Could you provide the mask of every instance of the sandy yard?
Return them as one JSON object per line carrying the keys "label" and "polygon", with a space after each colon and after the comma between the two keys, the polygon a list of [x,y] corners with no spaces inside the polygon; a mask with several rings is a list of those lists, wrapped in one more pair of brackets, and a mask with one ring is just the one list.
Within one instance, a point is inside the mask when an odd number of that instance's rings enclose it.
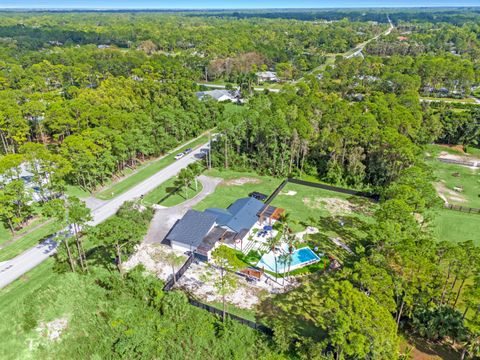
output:
{"label": "sandy yard", "polygon": [[[126,270],[128,270],[140,264],[143,264],[147,270],[155,274],[159,278],[165,281],[172,276],[172,268],[164,258],[170,253],[174,253],[178,256],[183,256],[186,262],[187,258],[183,253],[174,251],[171,247],[161,244],[156,244],[142,243],[137,246],[134,253],[124,265]],[[180,264],[175,270],[177,271],[181,266]]]}
{"label": "sandy yard", "polygon": [[444,181],[441,181],[434,184],[436,190],[439,195],[444,201],[447,205],[450,201],[459,202],[465,202],[467,201],[463,195],[462,195],[458,192],[454,190],[448,189],[445,185]]}
{"label": "sandy yard", "polygon": [[439,154],[438,158],[441,159],[445,159],[459,161],[479,162],[480,162],[480,159],[469,155],[465,155],[451,154],[447,152],[443,151]]}
{"label": "sandy yard", "polygon": [[[205,263],[199,262],[192,264],[190,267],[177,283],[177,287],[184,290],[184,291],[197,297],[202,300],[209,302],[222,302],[222,297],[218,293],[214,285],[215,278],[219,277],[219,270],[212,268]],[[297,285],[293,284],[284,287],[271,280],[266,280],[264,276],[260,281],[248,282],[243,278],[238,276],[237,288],[234,293],[227,296],[227,302],[239,308],[248,309],[252,309],[271,293],[282,293]]]}
{"label": "sandy yard", "polygon": [[241,177],[241,178],[226,180],[225,179],[222,183],[222,185],[228,185],[241,186],[245,184],[257,184],[261,182],[262,181],[256,178]]}
{"label": "sandy yard", "polygon": [[313,209],[318,209],[323,208],[333,215],[345,214],[349,214],[354,212],[363,211],[362,207],[347,200],[342,199],[338,198],[329,198],[319,197],[311,198],[305,197],[302,202],[307,206]]}

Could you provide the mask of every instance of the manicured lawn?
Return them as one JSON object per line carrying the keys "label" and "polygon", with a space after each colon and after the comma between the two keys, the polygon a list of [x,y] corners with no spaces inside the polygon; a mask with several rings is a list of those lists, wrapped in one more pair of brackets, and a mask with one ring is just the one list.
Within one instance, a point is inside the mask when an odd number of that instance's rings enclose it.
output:
{"label": "manicured lawn", "polygon": [[203,210],[211,207],[226,208],[236,200],[243,197],[247,197],[250,192],[257,191],[269,196],[284,179],[275,178],[266,176],[260,176],[251,172],[239,172],[227,170],[223,171],[221,170],[213,169],[204,173],[205,175],[225,179],[222,183],[218,185],[214,193],[209,195],[201,202],[194,207],[196,210]]}
{"label": "manicured lawn", "polygon": [[167,181],[145,195],[144,199],[144,203],[149,205],[156,204],[169,207],[177,205],[187,200],[192,198],[198,194],[202,189],[202,184],[198,180],[197,189],[195,187],[195,182],[188,188],[187,195],[185,199],[185,190],[178,191],[172,192],[172,190],[176,188],[174,183],[176,178],[172,178]]}
{"label": "manicured lawn", "polygon": [[[480,168],[475,169],[465,166],[454,164],[444,163],[437,160],[431,160],[427,163],[433,168],[435,177],[440,181],[441,186],[446,187],[446,190],[441,192],[447,199],[449,203],[469,207],[480,208]],[[463,189],[463,191],[455,191],[454,187]]]}
{"label": "manicured lawn", "polygon": [[459,242],[469,240],[473,240],[478,245],[480,245],[480,214],[470,214],[446,209],[442,209],[433,214],[432,228],[435,235],[439,241],[444,241]]}
{"label": "manicured lawn", "polygon": [[50,222],[26,235],[20,238],[11,244],[0,250],[0,261],[5,261],[10,259],[18,255],[28,249],[38,244],[42,240],[59,230],[60,230],[61,226],[53,222]]}
{"label": "manicured lawn", "polygon": [[180,149],[161,158],[147,163],[123,180],[114,184],[95,195],[97,198],[105,200],[111,199],[116,196],[123,193],[148,178],[152,176],[157,172],[174,162],[174,158],[176,154],[181,152],[188,148],[195,148],[207,142],[209,138],[206,136],[202,136],[191,142]]}
{"label": "manicured lawn", "polygon": [[[306,236],[309,245],[318,246],[321,252],[336,255],[341,258],[346,256],[345,250],[332,243],[330,238],[334,237],[341,238],[343,242],[352,247],[357,241],[365,236],[364,227],[373,220],[371,216],[378,205],[366,199],[295,184],[288,184],[274,200],[271,205],[283,208],[290,214],[290,226],[294,232],[303,231],[309,225],[316,227],[320,230],[319,234]],[[229,171],[210,170],[205,175],[224,178],[224,180],[217,188],[215,192],[207,197],[195,207],[198,211],[213,207],[225,208],[239,198],[247,196],[250,192],[255,191],[270,195],[284,179],[276,178],[249,173]]]}
{"label": "manicured lawn", "polygon": [[366,199],[336,192],[289,183],[284,188],[272,202],[273,206],[284,208],[289,213],[291,218],[298,226],[294,226],[294,230],[302,231],[306,225],[315,225],[319,218],[332,217],[342,218],[347,225],[349,218],[357,218],[363,221],[370,221],[372,213],[376,205],[372,202]]}

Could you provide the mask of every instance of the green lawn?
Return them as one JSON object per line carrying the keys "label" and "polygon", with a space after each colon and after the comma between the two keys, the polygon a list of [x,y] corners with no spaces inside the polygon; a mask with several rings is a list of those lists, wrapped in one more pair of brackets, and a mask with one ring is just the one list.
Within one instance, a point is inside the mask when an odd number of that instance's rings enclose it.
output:
{"label": "green lawn", "polygon": [[53,222],[51,222],[42,226],[22,237],[18,239],[14,242],[8,245],[4,248],[0,250],[0,261],[5,261],[10,259],[18,255],[28,249],[38,244],[40,241],[59,230],[60,230],[61,226]]}
{"label": "green lawn", "polygon": [[251,172],[239,172],[227,170],[223,171],[221,170],[213,169],[204,173],[205,175],[225,179],[222,183],[218,185],[214,193],[208,196],[193,208],[199,210],[203,210],[211,207],[226,208],[236,200],[240,198],[248,196],[249,192],[256,191],[269,195],[270,195],[283,180],[282,179],[265,176],[260,176]]}
{"label": "green lawn", "polygon": [[[40,226],[47,221],[46,219],[40,216],[38,216],[26,226],[20,230],[16,231],[15,236],[15,238],[18,238],[22,236],[33,229],[34,228],[38,226]],[[9,229],[5,227],[1,222],[0,225],[0,245],[3,244],[8,241],[12,240],[14,237]]]}
{"label": "green lawn", "polygon": [[84,198],[90,196],[90,193],[84,190],[80,187],[79,186],[67,185],[66,194],[69,196],[74,196],[80,198]]}
{"label": "green lawn", "polygon": [[[319,234],[308,236],[309,245],[319,247],[323,253],[338,254],[340,258],[346,257],[345,251],[331,242],[330,237],[339,237],[348,245],[354,245],[357,241],[365,236],[364,227],[373,220],[371,216],[377,205],[369,200],[320,189],[312,188],[289,183],[273,201],[271,205],[283,208],[289,213],[291,218],[290,227],[296,232],[305,230],[306,226],[311,225],[316,227],[320,230]],[[225,179],[217,188],[214,193],[208,196],[194,208],[198,210],[214,207],[225,208],[239,198],[247,196],[250,192],[255,191],[270,195],[284,179],[262,176],[247,172],[223,171],[214,169],[205,174]]]}
{"label": "green lawn", "polygon": [[171,189],[176,189],[175,184],[175,177],[170,179],[153,190],[144,196],[144,203],[150,205],[157,204],[169,207],[177,205],[187,200],[192,198],[198,194],[202,189],[202,184],[198,181],[196,189],[194,181],[190,187],[189,186],[187,193],[187,197],[185,197],[185,190],[177,191],[172,193]]}
{"label": "green lawn", "polygon": [[[437,179],[437,191],[441,192],[447,199],[449,203],[462,206],[480,208],[480,168],[473,169],[466,166],[446,163],[436,160],[430,160],[426,162],[433,168],[434,174]],[[457,191],[453,188],[462,188],[464,191]]]}
{"label": "green lawn", "polygon": [[440,209],[433,215],[432,228],[434,233],[438,240],[443,241],[459,242],[469,240],[473,240],[478,245],[480,245],[480,214],[472,214],[444,209]]}
{"label": "green lawn", "polygon": [[152,176],[157,172],[174,162],[174,158],[176,154],[181,152],[188,148],[195,148],[207,142],[209,138],[206,136],[201,136],[195,140],[182,147],[182,148],[163,157],[157,160],[146,163],[141,167],[123,180],[114,184],[95,195],[98,198],[104,200],[108,200],[123,193],[148,178]]}

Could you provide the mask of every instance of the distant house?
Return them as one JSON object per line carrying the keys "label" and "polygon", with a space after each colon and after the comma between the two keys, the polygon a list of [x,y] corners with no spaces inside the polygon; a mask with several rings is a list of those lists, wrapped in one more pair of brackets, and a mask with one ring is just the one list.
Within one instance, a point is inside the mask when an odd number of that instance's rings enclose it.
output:
{"label": "distant house", "polygon": [[[34,174],[28,170],[28,167],[26,163],[22,163],[14,172],[11,176],[0,175],[0,189],[4,186],[14,180],[22,180],[25,184],[26,191],[30,191],[33,202],[38,202],[42,200],[40,192],[40,186],[48,183],[48,176],[45,174],[40,184],[34,181]],[[51,197],[54,195],[47,190],[45,196]]]}
{"label": "distant house", "polygon": [[197,258],[203,261],[209,261],[211,253],[220,243],[235,248],[242,243],[243,239],[247,237],[257,225],[259,227],[265,223],[271,225],[273,221],[277,220],[283,209],[278,209],[252,197],[242,198],[237,200],[226,209],[216,208],[211,208],[207,209],[203,212],[193,210],[189,210],[182,219],[177,222],[166,237],[165,240],[173,249],[185,252],[193,252]]}
{"label": "distant house", "polygon": [[229,101],[232,102],[241,102],[241,100],[240,93],[237,91],[233,91],[221,89],[216,89],[214,90],[198,92],[197,91],[196,95],[199,100],[202,100],[208,97],[209,97],[219,102]]}
{"label": "distant house", "polygon": [[258,79],[259,82],[278,82],[279,80],[276,73],[271,71],[267,71],[263,72],[260,72],[256,73],[256,75]]}

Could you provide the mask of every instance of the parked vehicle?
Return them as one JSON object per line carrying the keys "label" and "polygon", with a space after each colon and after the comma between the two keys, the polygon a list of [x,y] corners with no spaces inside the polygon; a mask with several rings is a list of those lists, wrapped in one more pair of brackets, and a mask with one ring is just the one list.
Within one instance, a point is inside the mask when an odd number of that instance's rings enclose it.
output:
{"label": "parked vehicle", "polygon": [[184,152],[184,154],[188,154],[192,152],[192,148],[187,148]]}
{"label": "parked vehicle", "polygon": [[180,153],[175,156],[175,160],[178,160],[184,157],[185,155],[184,153]]}

